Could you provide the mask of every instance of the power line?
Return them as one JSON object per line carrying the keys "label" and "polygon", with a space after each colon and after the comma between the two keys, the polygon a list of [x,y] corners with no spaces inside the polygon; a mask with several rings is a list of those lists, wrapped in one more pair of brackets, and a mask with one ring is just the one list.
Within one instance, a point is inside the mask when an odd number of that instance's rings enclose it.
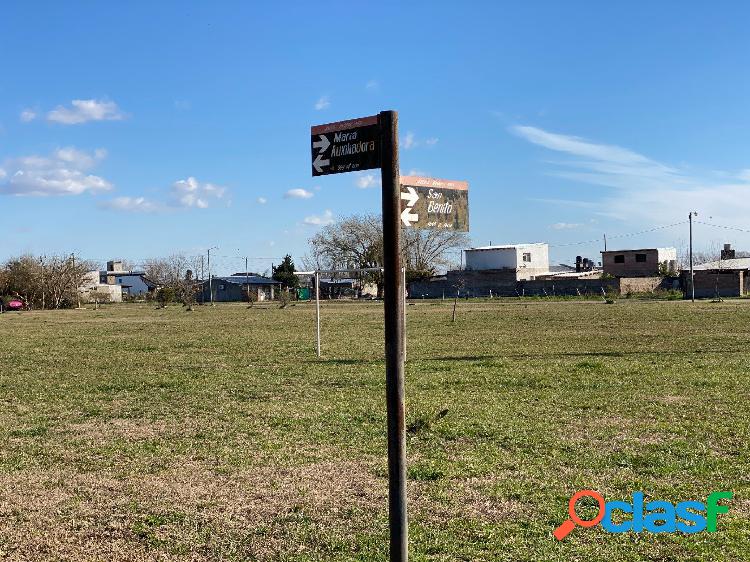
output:
{"label": "power line", "polygon": [[[635,236],[648,233],[666,229],[686,224],[689,221],[682,221],[672,224],[659,226],[636,232],[613,235],[608,235],[607,239],[623,238]],[[553,245],[550,245],[550,248],[555,248],[589,244],[602,242],[600,238],[570,243]]]}
{"label": "power line", "polygon": [[714,224],[701,221],[693,221],[696,223],[713,227],[728,230],[733,230],[748,233],[750,233],[750,230],[737,227],[721,225]]}

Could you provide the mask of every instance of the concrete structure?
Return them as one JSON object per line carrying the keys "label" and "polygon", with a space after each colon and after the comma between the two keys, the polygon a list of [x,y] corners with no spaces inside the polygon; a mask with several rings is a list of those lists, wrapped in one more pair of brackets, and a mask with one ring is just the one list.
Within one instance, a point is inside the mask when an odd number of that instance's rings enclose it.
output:
{"label": "concrete structure", "polygon": [[201,282],[201,293],[199,300],[207,303],[211,301],[211,289],[213,292],[213,302],[240,302],[248,300],[248,289],[258,301],[273,300],[281,285],[276,280],[253,274],[239,274],[225,277],[213,277],[210,284],[208,280]]}
{"label": "concrete structure", "polygon": [[81,285],[78,289],[81,294],[81,301],[86,302],[98,301],[101,302],[122,302],[122,287],[119,285],[112,285],[100,282],[100,272],[97,270],[86,272]]}
{"label": "concrete structure", "polygon": [[550,270],[548,245],[544,243],[536,243],[534,244],[517,244],[479,247],[465,250],[466,264],[466,271],[503,271],[511,274],[514,281],[533,279],[540,275],[548,274]]}
{"label": "concrete structure", "polygon": [[145,271],[126,271],[123,267],[123,262],[114,260],[107,261],[107,269],[103,271],[99,272],[99,280],[101,284],[114,285],[120,286],[123,295],[134,296],[141,296],[158,288],[157,284],[146,277]]}
{"label": "concrete structure", "polygon": [[602,251],[602,261],[604,274],[616,277],[641,277],[658,276],[663,273],[677,273],[677,253],[675,248],[649,248],[643,249],[608,251]]}
{"label": "concrete structure", "polygon": [[[704,263],[694,266],[695,278],[695,297],[700,298],[737,297],[750,294],[750,258],[733,258]],[[726,245],[721,255],[735,255],[734,250]],[[685,272],[686,276],[685,286],[689,292],[689,272]]]}

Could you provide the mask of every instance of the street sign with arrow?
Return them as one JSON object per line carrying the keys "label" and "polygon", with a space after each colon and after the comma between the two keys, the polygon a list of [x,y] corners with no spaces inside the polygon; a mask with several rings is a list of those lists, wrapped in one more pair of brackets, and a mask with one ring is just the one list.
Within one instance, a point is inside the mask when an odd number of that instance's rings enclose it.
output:
{"label": "street sign with arrow", "polygon": [[378,116],[371,116],[321,125],[311,127],[312,175],[316,176],[370,169],[380,167],[380,142],[378,120]]}
{"label": "street sign with arrow", "polygon": [[449,229],[467,232],[469,229],[468,182],[413,176],[400,176],[401,190],[401,222],[403,226],[427,229]]}

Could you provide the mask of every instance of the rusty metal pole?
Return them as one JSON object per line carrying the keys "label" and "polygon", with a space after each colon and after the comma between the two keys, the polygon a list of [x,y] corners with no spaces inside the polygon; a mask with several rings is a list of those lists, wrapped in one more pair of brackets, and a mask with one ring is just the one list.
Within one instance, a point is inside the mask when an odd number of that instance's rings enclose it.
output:
{"label": "rusty metal pole", "polygon": [[321,327],[320,318],[320,294],[319,289],[320,275],[318,271],[316,271],[314,277],[315,288],[316,310],[316,345],[317,357],[320,358],[321,356],[321,334],[320,325]]}
{"label": "rusty metal pole", "polygon": [[400,237],[401,233],[398,140],[398,114],[394,111],[379,112],[381,162],[383,234],[386,391],[388,448],[389,490],[390,562],[406,562],[408,558],[408,533],[406,487],[406,447],[404,393],[404,290],[401,266]]}

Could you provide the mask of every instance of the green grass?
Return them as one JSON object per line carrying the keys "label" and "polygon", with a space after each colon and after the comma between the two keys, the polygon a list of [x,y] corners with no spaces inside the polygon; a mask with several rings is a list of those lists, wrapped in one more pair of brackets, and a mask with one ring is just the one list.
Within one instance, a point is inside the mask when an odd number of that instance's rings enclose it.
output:
{"label": "green grass", "polygon": [[[325,302],[323,310],[323,359],[314,357],[314,308],[306,303],[284,309],[225,305],[188,312],[176,306],[161,310],[137,305],[0,315],[0,560],[387,560],[387,501],[382,304]],[[750,301],[702,303],[630,300],[606,305],[601,301],[460,301],[457,322],[450,322],[452,302],[419,301],[408,309],[407,410],[411,560],[592,561],[739,561],[750,551]],[[719,532],[690,535],[610,535],[599,529],[577,529],[559,544],[550,534],[566,517],[568,497],[583,487],[597,489],[608,499],[626,499],[636,490],[653,499],[703,501],[712,490],[734,491],[729,513],[719,519]]]}

